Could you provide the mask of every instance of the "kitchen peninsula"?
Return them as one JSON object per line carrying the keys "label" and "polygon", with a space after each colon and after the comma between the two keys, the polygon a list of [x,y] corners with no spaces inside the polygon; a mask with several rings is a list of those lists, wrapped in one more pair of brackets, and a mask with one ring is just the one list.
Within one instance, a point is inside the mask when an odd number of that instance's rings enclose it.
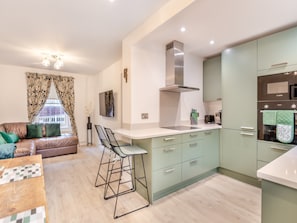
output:
{"label": "kitchen peninsula", "polygon": [[284,154],[268,164],[257,171],[257,176],[262,179],[262,223],[277,223],[282,222],[291,223],[295,223],[297,218],[297,152],[297,147],[294,147]]}
{"label": "kitchen peninsula", "polygon": [[[132,143],[145,149],[149,152],[145,157],[145,166],[149,189],[149,193],[151,202],[156,200],[206,177],[211,175],[217,171],[217,167],[219,167],[219,130],[221,126],[214,124],[202,124],[195,128],[187,130],[173,130],[165,128],[137,129],[133,130],[121,129],[116,130],[115,133],[132,140]],[[141,188],[137,191],[142,194]],[[136,170],[138,169],[136,160]]]}

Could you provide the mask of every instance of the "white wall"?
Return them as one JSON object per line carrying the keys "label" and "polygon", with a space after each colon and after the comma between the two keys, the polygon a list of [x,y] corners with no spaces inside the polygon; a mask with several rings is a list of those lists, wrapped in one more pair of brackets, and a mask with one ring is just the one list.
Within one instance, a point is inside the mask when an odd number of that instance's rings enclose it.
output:
{"label": "white wall", "polygon": [[[121,85],[123,80],[122,75],[121,69],[122,65],[121,60],[119,60],[101,72],[96,77],[95,84],[96,82],[94,93],[94,114],[93,116],[95,121],[94,124],[98,124],[114,129],[120,128],[121,126],[122,107],[121,100],[122,102]],[[115,113],[115,117],[104,117],[99,115],[99,93],[108,90],[113,90],[114,95],[115,105],[114,111]]]}
{"label": "white wall", "polygon": [[[196,108],[199,113],[199,118],[203,119],[205,114],[205,110],[203,102],[203,59],[192,54],[188,54],[185,51],[184,64],[184,83],[186,86],[199,87],[200,91],[187,92],[181,93],[180,97],[175,97],[171,93],[167,94],[167,99],[160,102],[160,88],[165,86],[166,67],[165,46],[154,44],[141,44],[133,47],[131,57],[131,70],[132,74],[131,83],[131,128],[145,127],[150,126],[159,126],[159,123],[170,123],[172,118],[172,124],[180,124],[177,122],[188,122],[190,125],[190,113],[192,108]],[[141,119],[141,113],[149,113],[149,119]],[[178,106],[175,110],[170,112],[168,108],[174,105]],[[161,118],[167,120],[160,120],[160,111],[162,113]]]}
{"label": "white wall", "polygon": [[[132,55],[132,70],[133,74],[132,78],[131,91],[132,96],[131,97],[131,111],[132,115],[131,120],[131,124],[136,125],[138,124],[153,123],[159,124],[159,106],[160,100],[159,89],[165,85],[165,58],[164,47],[160,45],[154,45],[156,46],[144,47],[134,47]],[[141,119],[141,113],[148,113],[150,119]]]}
{"label": "white wall", "polygon": [[26,72],[33,72],[51,74],[67,76],[71,76],[75,78],[75,115],[79,138],[80,144],[86,144],[86,129],[87,117],[85,112],[85,108],[89,99],[90,92],[94,92],[93,86],[87,84],[95,82],[91,80],[95,77],[82,74],[74,74],[62,72],[24,67],[0,65],[0,123],[9,122],[28,121],[27,110],[27,93]]}
{"label": "white wall", "polygon": [[181,109],[181,121],[189,122],[187,123],[190,124],[190,113],[193,107],[195,110],[196,108],[199,113],[199,119],[202,120],[204,119],[205,111],[205,107],[203,101],[203,58],[198,57],[192,54],[188,54],[185,50],[184,61],[184,85],[187,86],[193,87],[197,87],[200,89],[199,91],[185,92],[181,94],[181,99],[180,103]]}

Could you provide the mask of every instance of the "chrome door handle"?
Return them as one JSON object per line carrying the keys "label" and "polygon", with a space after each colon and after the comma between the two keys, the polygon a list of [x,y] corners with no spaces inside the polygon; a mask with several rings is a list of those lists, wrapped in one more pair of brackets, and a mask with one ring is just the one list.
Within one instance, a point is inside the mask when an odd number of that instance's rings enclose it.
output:
{"label": "chrome door handle", "polygon": [[252,136],[254,136],[254,133],[242,132],[240,132],[241,135]]}
{"label": "chrome door handle", "polygon": [[271,149],[275,150],[284,151],[288,151],[288,149],[277,147],[270,146]]}

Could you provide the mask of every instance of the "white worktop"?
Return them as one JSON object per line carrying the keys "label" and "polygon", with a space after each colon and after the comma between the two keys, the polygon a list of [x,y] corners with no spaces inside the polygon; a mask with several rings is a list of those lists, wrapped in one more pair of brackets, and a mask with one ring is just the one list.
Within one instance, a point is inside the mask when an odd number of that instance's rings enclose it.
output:
{"label": "white worktop", "polygon": [[276,183],[282,185],[296,189],[297,189],[297,146],[296,146],[281,156],[271,162],[257,171],[257,176],[262,179]]}
{"label": "white worktop", "polygon": [[[114,130],[115,133],[128,138],[131,139],[143,139],[163,136],[180,134],[192,132],[203,131],[215,129],[220,129],[221,127],[220,125],[214,124],[198,124],[200,125],[195,125],[192,127],[198,127],[198,129],[185,130],[179,131],[181,130],[172,130],[164,128],[155,128],[139,129],[135,129],[131,130],[127,129],[118,129]],[[190,126],[192,125],[187,125]]]}

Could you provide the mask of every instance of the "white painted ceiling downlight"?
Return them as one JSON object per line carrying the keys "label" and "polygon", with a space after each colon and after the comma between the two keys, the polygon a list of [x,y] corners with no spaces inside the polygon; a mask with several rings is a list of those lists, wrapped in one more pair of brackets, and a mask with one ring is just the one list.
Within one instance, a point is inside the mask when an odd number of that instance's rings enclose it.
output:
{"label": "white painted ceiling downlight", "polygon": [[180,31],[183,32],[181,33],[186,32],[186,28],[184,26],[180,28]]}
{"label": "white painted ceiling downlight", "polygon": [[210,40],[209,43],[210,45],[214,45],[215,43],[215,41],[214,40]]}

